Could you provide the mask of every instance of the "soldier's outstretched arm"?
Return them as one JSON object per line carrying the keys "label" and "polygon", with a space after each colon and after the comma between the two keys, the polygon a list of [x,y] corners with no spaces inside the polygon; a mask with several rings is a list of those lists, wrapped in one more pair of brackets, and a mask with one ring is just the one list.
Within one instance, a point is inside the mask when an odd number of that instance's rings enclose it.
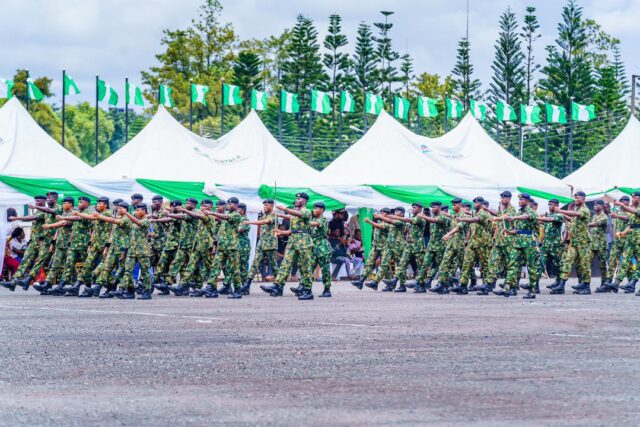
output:
{"label": "soldier's outstretched arm", "polygon": [[70,223],[64,220],[54,223],[48,224],[43,225],[43,228],[46,229],[51,229],[64,227],[70,225]]}
{"label": "soldier's outstretched arm", "polygon": [[286,214],[298,217],[302,217],[302,213],[300,211],[293,209],[288,208],[282,205],[279,205],[275,208],[277,209],[286,213]]}
{"label": "soldier's outstretched arm", "polygon": [[138,219],[138,218],[133,215],[132,215],[128,212],[124,212],[124,216],[125,215],[135,224],[139,226],[140,224],[141,226],[142,221]]}

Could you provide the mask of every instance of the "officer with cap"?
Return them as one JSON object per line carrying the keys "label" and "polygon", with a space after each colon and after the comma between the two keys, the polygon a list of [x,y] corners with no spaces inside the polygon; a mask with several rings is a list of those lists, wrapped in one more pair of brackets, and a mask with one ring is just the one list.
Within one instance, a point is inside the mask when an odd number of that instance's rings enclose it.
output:
{"label": "officer with cap", "polygon": [[600,287],[595,290],[598,292],[611,288],[607,266],[608,256],[608,244],[607,239],[608,217],[604,210],[605,200],[599,199],[594,202],[594,209],[595,213],[592,217],[588,226],[590,231],[591,263],[597,256],[601,273],[601,282]]}
{"label": "officer with cap", "polygon": [[503,191],[500,195],[500,203],[498,211],[486,210],[494,216],[491,220],[494,224],[493,233],[493,246],[490,253],[486,274],[482,273],[485,284],[478,289],[478,295],[487,295],[495,288],[496,282],[500,273],[500,268],[506,276],[506,267],[509,261],[509,256],[514,238],[511,234],[503,231],[512,229],[512,223],[498,219],[504,216],[516,216],[516,208],[511,204],[512,194],[510,191]]}
{"label": "officer with cap", "polygon": [[435,288],[429,289],[432,292],[441,294],[445,293],[449,293],[449,288],[452,287],[452,281],[453,277],[460,266],[460,262],[463,258],[466,237],[468,230],[468,224],[465,222],[459,222],[458,219],[470,217],[463,209],[463,201],[459,198],[454,198],[451,202],[454,212],[452,216],[452,224],[453,228],[446,233],[442,239],[446,244],[444,255],[439,267],[440,275],[438,284]]}
{"label": "officer with cap", "polygon": [[548,212],[543,216],[538,217],[538,221],[544,225],[544,236],[542,241],[540,253],[543,267],[547,269],[551,275],[555,276],[555,282],[548,286],[549,289],[557,285],[559,278],[561,263],[564,250],[562,235],[562,229],[564,221],[564,217],[554,211],[559,205],[559,200],[554,198],[548,201]]}
{"label": "officer with cap", "polygon": [[275,203],[273,199],[265,199],[263,202],[263,213],[257,221],[244,221],[248,225],[255,225],[259,227],[259,238],[256,247],[255,255],[253,263],[245,279],[241,292],[244,295],[249,295],[251,284],[261,265],[265,260],[275,277],[278,273],[277,254],[278,240],[276,236],[276,232],[278,225],[278,219],[273,211]]}
{"label": "officer with cap", "polygon": [[[179,273],[183,277],[193,247],[197,226],[197,220],[186,213],[185,211],[194,211],[199,202],[194,198],[190,197],[186,199],[185,207],[179,206],[175,207],[178,213],[167,213],[167,216],[181,222],[179,241],[179,245],[166,277],[167,285],[172,285]],[[189,295],[189,288],[186,283],[182,283],[177,286],[170,286],[169,290],[177,296],[185,296]]]}
{"label": "officer with cap", "polygon": [[309,233],[309,227],[312,220],[311,211],[306,208],[309,198],[308,194],[304,192],[296,193],[296,197],[292,209],[282,205],[279,205],[275,208],[285,213],[277,216],[290,221],[290,230],[276,230],[276,237],[289,236],[289,238],[282,263],[273,285],[269,286],[264,285],[260,286],[263,291],[275,297],[282,296],[285,282],[294,264],[297,263],[301,273],[301,284],[305,290],[298,297],[299,300],[313,300],[314,298],[312,291],[312,275],[311,264],[312,258],[313,242]]}
{"label": "officer with cap", "polygon": [[[613,242],[609,256],[609,270],[608,268],[609,281],[607,289],[599,289],[595,292],[608,292],[610,291],[617,292],[619,287],[625,278],[632,280],[631,275],[634,272],[623,269],[620,260],[623,254],[627,239],[627,235],[623,232],[626,230],[629,217],[627,213],[620,208],[616,206],[611,213],[613,221]],[[626,206],[630,205],[630,197],[625,195],[618,199],[620,203]]]}
{"label": "officer with cap", "polygon": [[365,280],[369,278],[375,267],[376,262],[379,257],[381,257],[384,251],[390,228],[389,224],[380,218],[391,214],[391,209],[384,207],[379,214],[373,214],[374,218],[373,222],[370,218],[365,218],[364,221],[365,222],[373,227],[372,245],[363,270],[361,277],[356,280],[351,282],[355,287],[361,290],[363,287]]}
{"label": "officer with cap", "polygon": [[138,193],[134,193],[131,197],[131,208],[134,209],[141,203],[142,203],[144,199],[142,195]]}
{"label": "officer with cap", "polygon": [[[404,207],[400,206],[394,209],[394,213],[386,216],[378,216],[378,219],[389,224],[389,232],[387,238],[386,245],[383,251],[379,269],[374,279],[364,283],[364,285],[377,291],[379,282],[386,278],[391,278],[393,274],[391,267],[393,260],[398,265],[402,256],[405,230],[405,222],[393,218],[396,217],[404,217],[405,211]],[[395,287],[391,281],[387,281],[382,292],[393,292]]]}
{"label": "officer with cap", "polygon": [[[633,259],[640,260],[640,191],[632,192],[631,204],[629,205],[616,200],[615,205],[622,209],[628,215],[627,227],[624,231],[620,233],[627,241],[623,253],[621,270],[627,272],[630,280],[628,284],[620,286],[626,293],[630,292],[634,292],[637,282],[640,277],[640,268],[636,268],[635,272],[633,272]],[[640,296],[640,291],[635,295]]]}
{"label": "officer with cap", "polygon": [[169,209],[164,211],[162,215],[155,218],[152,216],[149,220],[154,227],[161,226],[165,227],[165,240],[160,258],[154,271],[153,286],[160,291],[160,295],[170,295],[168,282],[169,269],[174,259],[179,247],[182,222],[171,217],[170,213],[176,215],[180,213],[178,210],[182,205],[182,201],[178,200],[172,200],[169,205]]}

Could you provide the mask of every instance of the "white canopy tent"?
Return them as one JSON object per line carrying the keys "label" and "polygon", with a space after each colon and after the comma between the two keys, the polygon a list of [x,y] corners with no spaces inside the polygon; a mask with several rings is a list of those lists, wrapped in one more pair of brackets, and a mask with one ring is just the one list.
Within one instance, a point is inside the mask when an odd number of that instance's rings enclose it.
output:
{"label": "white canopy tent", "polygon": [[607,193],[617,193],[616,188],[620,187],[635,188],[640,188],[640,174],[638,170],[637,161],[640,157],[640,121],[632,115],[626,126],[616,138],[580,168],[562,180],[567,184],[572,186],[575,191],[583,191],[589,195],[597,197]]}

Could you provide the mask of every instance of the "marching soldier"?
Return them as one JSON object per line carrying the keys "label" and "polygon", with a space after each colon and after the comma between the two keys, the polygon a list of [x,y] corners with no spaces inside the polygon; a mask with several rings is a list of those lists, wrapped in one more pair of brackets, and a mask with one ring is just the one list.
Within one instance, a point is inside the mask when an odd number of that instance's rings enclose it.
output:
{"label": "marching soldier", "polygon": [[160,295],[170,295],[168,282],[172,282],[168,278],[170,266],[175,258],[176,253],[179,247],[182,223],[181,221],[173,219],[168,213],[178,214],[178,209],[182,207],[182,202],[179,200],[175,200],[170,203],[169,212],[165,212],[162,217],[155,218],[151,217],[150,222],[155,225],[159,224],[166,227],[166,236],[164,244],[156,270],[154,270],[154,287],[160,291]]}
{"label": "marching soldier", "polygon": [[[311,271],[315,270],[316,266],[320,266],[324,289],[320,297],[331,297],[331,283],[330,262],[332,251],[331,246],[327,238],[328,232],[328,220],[324,217],[325,207],[324,202],[320,201],[314,204],[314,209],[312,213],[313,218],[310,224],[310,235],[313,242],[313,256],[311,264]],[[299,294],[301,295],[303,290],[300,285]]]}
{"label": "marching soldier", "polygon": [[598,258],[601,275],[601,285],[596,291],[600,288],[609,287],[609,279],[607,267],[608,253],[607,231],[608,223],[608,218],[604,211],[604,200],[595,200],[594,207],[595,214],[588,225],[590,233],[591,263],[596,257]]}
{"label": "marching soldier", "polygon": [[[609,257],[609,282],[606,290],[598,288],[595,292],[607,292],[611,291],[616,292],[626,276],[631,281],[629,271],[624,271],[620,262],[628,238],[622,233],[627,227],[627,223],[629,219],[628,214],[620,208],[615,208],[611,215],[613,219],[614,233],[614,238]],[[624,205],[628,206],[630,202],[630,198],[626,195],[621,197],[619,201]]]}
{"label": "marching soldier", "polygon": [[238,213],[240,214],[242,222],[238,227],[239,263],[240,275],[243,285],[248,273],[250,253],[251,253],[251,243],[249,237],[250,226],[245,222],[248,222],[248,218],[246,214],[247,208],[246,203],[238,203]]}
{"label": "marching soldier", "polygon": [[488,256],[491,245],[491,216],[484,208],[484,198],[479,196],[474,199],[475,214],[470,217],[460,217],[455,221],[461,223],[468,223],[470,236],[469,241],[464,253],[461,271],[460,285],[453,288],[449,291],[461,294],[468,294],[468,284],[472,275],[475,277],[474,266],[478,261],[484,279],[487,269]]}
{"label": "marching soldier", "polygon": [[545,216],[538,217],[538,221],[544,225],[543,239],[540,253],[543,267],[547,268],[551,267],[550,275],[555,276],[555,281],[547,288],[551,288],[558,284],[562,257],[564,249],[562,235],[562,228],[564,221],[564,217],[558,213],[554,212],[559,205],[558,199],[550,199],[548,202],[549,211]]}
{"label": "marching soldier", "polygon": [[267,199],[263,201],[263,210],[264,214],[256,221],[244,221],[248,225],[255,225],[259,227],[259,238],[256,247],[255,256],[254,260],[245,280],[241,291],[243,295],[249,295],[251,284],[262,263],[265,259],[276,277],[278,273],[277,256],[277,249],[278,243],[276,233],[278,222],[276,215],[273,211],[274,203],[273,199]]}
{"label": "marching soldier", "polygon": [[[196,219],[183,212],[183,209],[190,211],[194,210],[198,203],[196,199],[191,197],[186,199],[185,207],[177,209],[178,213],[167,213],[167,217],[172,218],[182,223],[180,230],[179,244],[173,260],[170,266],[166,281],[167,285],[172,285],[179,274],[182,276],[185,268],[188,264],[189,259],[193,245],[193,241],[196,231],[197,224]],[[172,286],[168,289],[178,296],[188,295],[188,292],[180,292],[176,293],[175,290],[184,288],[184,286]]]}
{"label": "marching soldier", "polygon": [[443,240],[446,244],[445,251],[439,269],[440,276],[438,284],[435,288],[429,289],[432,292],[441,294],[445,293],[449,293],[449,289],[452,279],[460,265],[459,260],[463,257],[468,226],[467,222],[457,222],[456,220],[460,218],[467,218],[468,214],[463,209],[461,198],[456,198],[451,201],[455,213],[452,216],[452,221],[453,228],[443,236]]}
{"label": "marching soldier", "polygon": [[[626,229],[619,235],[627,240],[622,257],[622,270],[626,271],[630,279],[629,284],[620,286],[626,293],[633,292],[640,277],[640,268],[636,268],[636,271],[632,273],[632,261],[635,257],[637,263],[640,259],[640,191],[637,191],[632,194],[631,206],[625,204],[616,200],[615,205],[619,207],[628,214],[628,220]],[[640,291],[635,295],[640,296]]]}
{"label": "marching soldier", "polygon": [[495,219],[504,216],[512,216],[516,215],[516,210],[511,203],[512,193],[509,191],[504,191],[500,194],[501,199],[498,211],[487,210],[495,217],[491,219],[495,224],[493,238],[494,243],[489,258],[488,266],[484,282],[489,285],[490,289],[485,286],[481,287],[481,294],[487,295],[495,286],[501,266],[506,274],[506,267],[509,261],[509,255],[513,240],[512,234],[504,233],[503,230],[510,230],[513,224]]}
{"label": "marching soldier", "polygon": [[432,281],[436,278],[438,271],[445,249],[445,243],[442,239],[448,231],[450,227],[450,219],[442,213],[443,204],[439,201],[435,201],[430,204],[432,217],[428,217],[423,213],[418,214],[429,224],[430,230],[430,237],[429,242],[418,272],[416,276],[416,281],[414,293],[425,293],[427,289],[431,287]]}
{"label": "marching soldier", "polygon": [[186,288],[197,288],[191,296],[198,297],[204,295],[200,291],[201,283],[196,284],[195,277],[200,269],[200,275],[203,279],[207,278],[213,264],[213,238],[210,224],[216,220],[213,217],[207,214],[213,208],[213,201],[206,199],[201,201],[201,210],[199,211],[180,208],[178,211],[186,214],[199,221],[197,227],[193,249],[183,277],[181,277],[181,283],[184,283]]}
{"label": "marching soldier", "polygon": [[147,207],[145,203],[139,203],[135,206],[134,215],[126,211],[121,212],[133,223],[130,246],[125,263],[124,276],[122,281],[119,285],[114,296],[121,299],[135,299],[133,271],[137,262],[140,267],[140,277],[143,287],[138,299],[141,300],[148,300],[152,298],[151,293],[152,288],[150,277],[150,258],[149,260],[150,248],[148,238],[149,229],[151,224],[147,216]]}
{"label": "marching soldier", "polygon": [[[405,222],[392,218],[397,217],[404,217],[405,211],[404,207],[396,207],[393,215],[379,216],[377,218],[389,224],[389,231],[378,271],[374,279],[364,283],[364,285],[377,291],[379,282],[383,279],[390,276],[391,272],[391,263],[395,261],[397,267],[402,255],[402,243],[404,242]],[[390,292],[394,291],[394,287],[387,283],[382,292]]]}
{"label": "marching soldier", "polygon": [[[155,277],[160,258],[162,254],[166,238],[168,228],[170,223],[156,223],[152,225],[152,232],[150,233],[151,243],[151,254],[150,261]],[[158,195],[154,195],[152,199],[151,209],[151,213],[148,220],[154,219],[155,220],[165,217],[166,215],[163,209],[163,204],[164,200],[162,196]]]}
{"label": "marching soldier", "polygon": [[355,287],[361,290],[363,287],[365,280],[370,276],[374,269],[377,259],[381,257],[384,251],[390,228],[388,223],[381,220],[380,217],[390,215],[392,211],[388,208],[382,208],[379,214],[374,214],[374,222],[369,218],[365,218],[364,222],[373,226],[372,246],[360,278],[351,282]]}

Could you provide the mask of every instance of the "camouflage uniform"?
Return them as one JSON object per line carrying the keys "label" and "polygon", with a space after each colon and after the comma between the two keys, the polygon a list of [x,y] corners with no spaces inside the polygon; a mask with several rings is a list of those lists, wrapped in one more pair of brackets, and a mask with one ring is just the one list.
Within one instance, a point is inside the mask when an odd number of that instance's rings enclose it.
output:
{"label": "camouflage uniform", "polygon": [[545,216],[554,220],[551,222],[546,222],[544,226],[544,238],[542,242],[540,255],[541,253],[542,264],[545,269],[548,265],[552,265],[552,274],[557,277],[560,272],[562,256],[564,249],[562,239],[562,226],[565,218],[560,214],[554,213],[550,213]]}
{"label": "camouflage uniform", "polygon": [[91,221],[83,218],[73,222],[71,233],[71,240],[65,259],[62,275],[62,280],[68,283],[73,282],[77,273],[76,263],[84,261],[88,248],[91,236],[90,232],[91,226]]}
{"label": "camouflage uniform", "polygon": [[[45,230],[43,229],[41,233],[41,237],[38,243],[38,253],[35,261],[28,272],[28,276],[36,278],[42,268],[47,268],[49,261],[53,255],[55,248],[52,252],[52,247],[56,242],[55,235],[56,237],[56,229],[51,229]],[[45,224],[51,224],[57,222],[56,215],[62,215],[62,208],[56,205],[51,208],[55,210],[54,214],[45,213]]]}
{"label": "camouflage uniform", "polygon": [[239,289],[241,281],[239,263],[238,238],[238,228],[243,218],[238,212],[234,211],[228,213],[228,218],[221,223],[218,235],[218,244],[212,267],[208,276],[206,283],[215,286],[219,275],[226,263],[225,279],[229,280],[233,285],[235,290]]}
{"label": "camouflage uniform", "polygon": [[174,259],[179,246],[182,222],[178,220],[173,219],[169,222],[165,223],[166,227],[165,231],[166,235],[163,250],[157,265],[157,269],[154,272],[154,279],[157,280],[164,278],[167,282],[169,274],[169,269]]}
{"label": "camouflage uniform", "polygon": [[[44,242],[44,231],[43,226],[45,223],[47,215],[41,211],[37,210],[33,213],[35,218],[32,222],[32,224],[30,240],[24,253],[18,269],[13,277],[15,279],[20,279],[24,277],[25,272],[30,271],[34,264],[35,264],[43,242]],[[48,249],[48,242],[47,244],[47,251]]]}
{"label": "camouflage uniform", "polygon": [[[167,233],[171,223],[152,223],[151,227],[151,231],[153,235],[151,239],[151,246],[150,263],[154,271],[154,275],[155,275],[164,247],[167,235]],[[150,218],[158,219],[166,217],[166,213],[161,209],[152,213]]]}
{"label": "camouflage uniform", "polygon": [[569,227],[570,242],[563,256],[560,280],[568,280],[571,273],[572,268],[575,262],[578,276],[580,283],[585,283],[589,284],[591,280],[591,256],[588,227],[590,216],[590,212],[588,208],[584,206],[576,210],[580,213],[580,216],[572,218]]}
{"label": "camouflage uniform", "polygon": [[[243,279],[247,276],[249,265],[249,261],[251,249],[251,245],[250,240],[248,235],[250,230],[250,225],[240,223],[238,230],[238,244],[239,256],[240,278]],[[245,222],[249,220],[247,216],[243,215],[241,217],[241,221]]]}
{"label": "camouflage uniform", "polygon": [[[459,231],[451,236],[451,237],[446,243],[445,251],[439,268],[440,276],[439,283],[447,284],[451,278],[455,275],[457,270],[460,265],[460,259],[462,258],[465,247],[465,242],[468,229],[468,223],[457,223],[453,222],[452,227],[460,227]],[[459,212],[453,214],[453,218],[465,218],[470,216],[461,210]]]}
{"label": "camouflage uniform", "polygon": [[405,284],[407,276],[407,268],[412,260],[414,261],[417,266],[416,272],[415,270],[413,275],[417,275],[425,253],[424,239],[423,238],[426,221],[422,217],[414,216],[411,220],[407,237],[406,245],[404,247],[396,272],[396,276],[401,286]]}
{"label": "camouflage uniform", "polygon": [[[72,224],[70,221],[69,223],[57,229],[57,233],[55,241],[55,250],[51,262],[51,266],[47,273],[47,281],[52,285],[56,284],[65,262],[66,256],[71,242]],[[62,217],[72,216],[72,210],[60,213]]]}
{"label": "camouflage uniform", "polygon": [[[616,278],[622,281],[626,276],[629,280],[631,278],[628,271],[624,271],[621,267],[622,267],[620,260],[624,251],[625,246],[628,239],[628,236],[617,237],[617,233],[624,231],[627,227],[627,221],[620,219],[613,219],[614,231],[614,239],[609,256],[608,278],[611,279]],[[628,216],[627,212],[622,212],[622,215]],[[621,212],[616,211],[619,215]],[[620,267],[620,271],[616,270]]]}
{"label": "camouflage uniform", "polygon": [[444,254],[446,245],[442,238],[447,233],[450,228],[451,222],[449,218],[441,213],[437,217],[437,223],[430,223],[430,237],[429,242],[418,272],[416,276],[416,281],[420,283],[426,279],[427,275],[427,269],[429,272],[429,279],[431,280],[435,279]]}
{"label": "camouflage uniform", "polygon": [[[495,237],[494,244],[489,257],[488,267],[486,273],[482,272],[485,283],[494,284],[498,278],[500,271],[505,271],[509,262],[509,254],[514,240],[514,236],[503,234],[503,230],[511,230],[513,225],[504,221],[495,222]],[[516,216],[516,209],[510,205],[505,209],[500,211],[498,215]]]}
{"label": "camouflage uniform", "polygon": [[363,270],[362,278],[366,280],[373,271],[377,259],[382,256],[388,236],[390,228],[390,225],[384,222],[378,223],[384,228],[380,229],[376,228],[373,229],[372,246]]}
{"label": "camouflage uniform", "polygon": [[260,236],[256,248],[255,258],[246,278],[252,280],[256,275],[261,264],[265,258],[270,265],[275,276],[278,272],[277,257],[277,238],[274,233],[277,226],[277,218],[273,212],[264,216],[261,220],[268,220],[269,224],[264,224],[260,226]]}
{"label": "camouflage uniform", "polygon": [[623,253],[621,263],[621,271],[631,280],[640,280],[640,269],[638,266],[634,272],[633,267],[633,259],[640,262],[640,209],[636,214],[628,213],[629,220],[627,224],[630,229],[630,231],[626,239],[626,244]]}
{"label": "camouflage uniform", "polygon": [[[81,282],[86,284],[91,283],[91,279],[92,273],[103,254],[105,246],[109,239],[110,235],[111,223],[104,221],[94,220],[91,241],[87,251],[87,255],[84,261],[82,271],[78,279]],[[112,217],[111,212],[106,210],[101,214],[106,217]]]}
{"label": "camouflage uniform", "polygon": [[199,269],[201,269],[201,277],[207,278],[213,264],[213,258],[212,254],[214,243],[213,237],[211,233],[211,223],[216,222],[213,216],[206,215],[199,219],[195,239],[195,243],[184,274],[181,281],[185,283],[194,283],[194,277]]}
{"label": "camouflage uniform", "polygon": [[180,232],[179,245],[172,263],[170,267],[166,282],[171,284],[179,274],[183,275],[185,267],[188,265],[189,259],[194,242],[194,238],[197,227],[196,219],[186,214],[182,214],[182,219],[179,220],[182,224]]}
{"label": "camouflage uniform", "polygon": [[140,225],[132,224],[130,239],[130,247],[127,254],[124,270],[124,275],[122,281],[118,286],[125,289],[133,290],[134,286],[134,281],[133,272],[137,262],[140,267],[140,275],[139,279],[142,281],[143,287],[146,291],[151,291],[150,268],[150,245],[148,239],[149,228],[151,224],[148,218],[140,219]]}
{"label": "camouflage uniform", "polygon": [[322,216],[318,218],[313,218],[313,222],[318,222],[320,225],[316,227],[312,226],[310,228],[310,235],[313,242],[313,248],[311,266],[312,273],[318,265],[321,269],[322,281],[325,288],[330,288],[331,284],[330,259],[331,259],[332,249],[327,237],[328,231],[328,220]]}
{"label": "camouflage uniform", "polygon": [[385,248],[383,250],[380,266],[374,281],[379,282],[385,278],[392,276],[391,267],[391,262],[395,260],[397,266],[402,256],[404,239],[404,235],[406,228],[404,221],[394,221],[390,226]]}
{"label": "camouflage uniform", "polygon": [[99,266],[94,272],[97,278],[96,284],[104,286],[110,286],[113,281],[112,271],[116,268],[116,280],[118,280],[123,276],[126,257],[130,246],[132,223],[127,216],[118,218],[118,223],[114,224],[111,236],[111,241],[107,249],[107,253]]}
{"label": "camouflage uniform", "polygon": [[607,269],[608,249],[608,245],[606,237],[607,234],[608,218],[605,213],[596,214],[592,219],[592,223],[596,223],[598,227],[590,228],[591,263],[597,256],[599,261],[599,265],[601,272],[601,280],[605,281],[609,278]]}
{"label": "camouflage uniform", "polygon": [[309,224],[312,219],[310,210],[304,207],[299,211],[302,216],[291,216],[290,225],[290,230],[292,233],[289,237],[282,263],[274,283],[279,286],[283,286],[285,283],[293,265],[297,263],[301,273],[301,285],[306,289],[311,290],[312,284],[312,272],[311,265],[312,259],[313,243],[309,234]]}
{"label": "camouflage uniform", "polygon": [[513,228],[516,232],[509,254],[509,261],[507,270],[506,285],[505,289],[513,289],[517,288],[521,270],[523,264],[527,266],[531,291],[535,291],[538,287],[540,275],[540,264],[537,251],[535,245],[535,233],[539,230],[539,225],[537,219],[537,214],[529,207],[519,209],[515,216],[526,215],[527,219],[513,221]]}
{"label": "camouflage uniform", "polygon": [[471,275],[474,274],[474,266],[476,261],[479,263],[483,277],[485,276],[487,269],[488,256],[491,245],[491,224],[490,220],[491,216],[488,212],[483,209],[475,214],[475,217],[479,218],[481,222],[469,224],[470,232],[470,237],[469,242],[465,250],[462,264],[460,285],[466,288],[469,282]]}

